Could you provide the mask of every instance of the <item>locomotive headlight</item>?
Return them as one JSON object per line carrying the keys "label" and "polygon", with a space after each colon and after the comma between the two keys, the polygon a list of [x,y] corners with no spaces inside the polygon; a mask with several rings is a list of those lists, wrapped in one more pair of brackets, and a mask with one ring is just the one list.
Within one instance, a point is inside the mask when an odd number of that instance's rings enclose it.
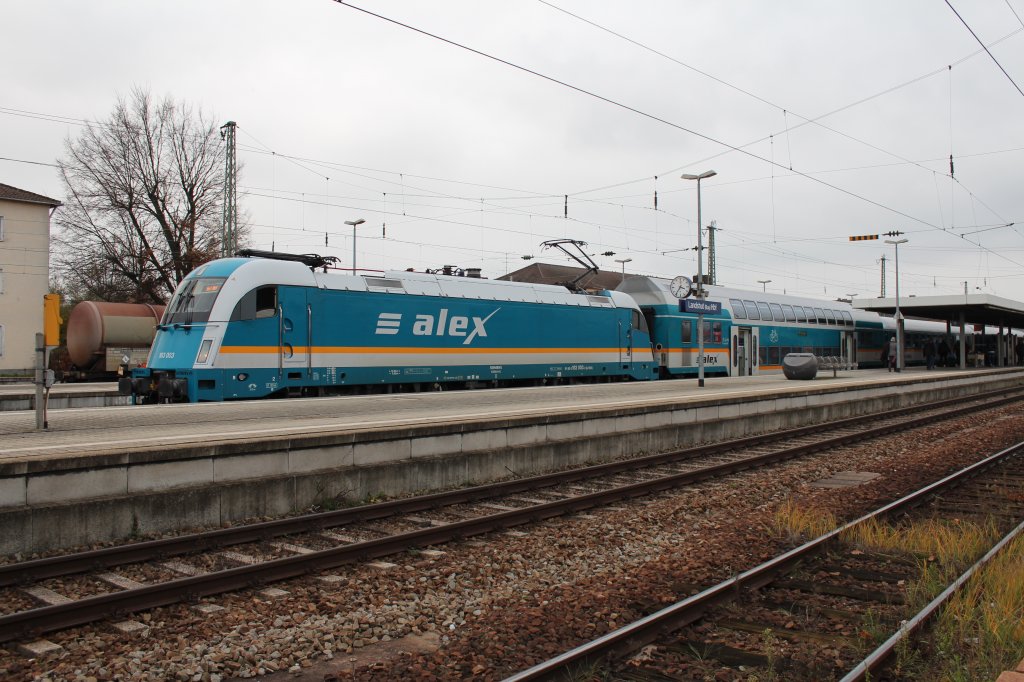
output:
{"label": "locomotive headlight", "polygon": [[197,364],[203,364],[207,362],[212,345],[212,339],[204,339],[201,345],[196,361]]}

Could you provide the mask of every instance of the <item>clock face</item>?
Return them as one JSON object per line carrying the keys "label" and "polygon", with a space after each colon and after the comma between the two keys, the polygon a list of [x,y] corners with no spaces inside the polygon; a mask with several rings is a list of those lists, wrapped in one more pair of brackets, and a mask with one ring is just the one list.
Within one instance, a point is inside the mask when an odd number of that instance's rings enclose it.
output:
{"label": "clock face", "polygon": [[688,297],[692,290],[692,283],[690,279],[684,276],[676,276],[670,283],[669,288],[672,295],[680,299]]}

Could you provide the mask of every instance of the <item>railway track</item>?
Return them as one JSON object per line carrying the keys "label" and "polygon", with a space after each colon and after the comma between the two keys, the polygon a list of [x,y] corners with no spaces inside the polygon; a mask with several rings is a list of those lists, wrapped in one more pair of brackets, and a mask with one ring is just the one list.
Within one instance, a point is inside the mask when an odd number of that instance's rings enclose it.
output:
{"label": "railway track", "polygon": [[[732,679],[840,679],[844,682],[876,679],[899,648],[921,631],[954,593],[1012,540],[1024,533],[1024,503],[1019,492],[1024,476],[1024,443],[1019,443],[745,572],[581,646],[506,679],[510,682],[544,679],[570,679],[575,674],[594,675],[597,679],[634,680],[704,679],[703,675],[725,675]],[[899,516],[903,520],[923,517],[996,523],[1004,535],[990,550],[916,614],[908,606],[907,586],[922,577],[933,557],[866,551],[851,543],[859,526]]]}
{"label": "railway track", "polygon": [[25,639],[47,632],[161,606],[319,572],[341,566],[564,515],[846,445],[1019,400],[1020,392],[997,392],[966,403],[961,399],[832,423],[784,431],[707,446],[454,491],[262,523],[0,566],[0,603],[7,612],[0,616],[0,643]]}

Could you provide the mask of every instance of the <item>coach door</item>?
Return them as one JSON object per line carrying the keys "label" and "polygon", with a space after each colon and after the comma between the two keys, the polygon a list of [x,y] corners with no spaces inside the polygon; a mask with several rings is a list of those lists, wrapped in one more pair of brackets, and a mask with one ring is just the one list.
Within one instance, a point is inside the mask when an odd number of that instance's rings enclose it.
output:
{"label": "coach door", "polygon": [[852,331],[843,331],[841,340],[842,346],[841,351],[841,355],[846,365],[853,368],[857,368],[857,353],[856,334]]}
{"label": "coach door", "polygon": [[757,330],[753,328],[733,326],[731,330],[731,355],[732,365],[730,374],[734,376],[746,376],[756,373],[757,365],[757,340]]}

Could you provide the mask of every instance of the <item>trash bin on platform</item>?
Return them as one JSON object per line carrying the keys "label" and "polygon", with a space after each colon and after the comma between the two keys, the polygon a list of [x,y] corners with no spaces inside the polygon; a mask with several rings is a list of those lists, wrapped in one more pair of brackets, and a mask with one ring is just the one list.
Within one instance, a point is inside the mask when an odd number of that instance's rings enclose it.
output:
{"label": "trash bin on platform", "polygon": [[783,359],[783,372],[787,379],[796,380],[811,380],[815,378],[818,368],[817,358],[814,354],[808,353],[789,353]]}

